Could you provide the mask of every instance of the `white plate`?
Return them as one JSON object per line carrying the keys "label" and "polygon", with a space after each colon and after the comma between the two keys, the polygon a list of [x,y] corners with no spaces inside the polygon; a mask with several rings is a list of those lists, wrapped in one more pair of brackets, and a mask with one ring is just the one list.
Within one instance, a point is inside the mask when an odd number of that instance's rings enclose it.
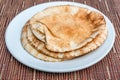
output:
{"label": "white plate", "polygon": [[96,9],[89,6],[78,3],[68,2],[49,2],[51,3],[46,3],[35,6],[34,6],[23,11],[14,18],[10,23],[6,31],[5,38],[6,43],[7,47],[12,55],[13,56],[19,61],[25,65],[38,70],[50,72],[69,72],[83,69],[88,67],[96,63],[105,57],[111,49],[113,45],[115,38],[115,32],[112,24],[108,18],[103,14],[107,23],[108,32],[108,36],[106,41],[105,41],[103,45],[96,50],[88,54],[75,59],[61,62],[45,62],[41,60],[39,60],[35,58],[25,51],[22,46],[20,41],[21,31],[25,23],[36,13],[50,6],[63,5],[74,5],[90,9],[91,10],[101,12]]}

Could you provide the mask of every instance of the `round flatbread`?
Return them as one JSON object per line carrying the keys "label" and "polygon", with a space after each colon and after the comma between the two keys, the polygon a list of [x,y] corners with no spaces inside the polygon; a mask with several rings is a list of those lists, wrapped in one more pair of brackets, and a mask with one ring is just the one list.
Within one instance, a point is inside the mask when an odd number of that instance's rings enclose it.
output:
{"label": "round flatbread", "polygon": [[21,42],[25,50],[35,57],[42,60],[47,61],[55,62],[67,60],[86,54],[96,49],[103,44],[107,37],[107,30],[106,23],[104,18],[101,14],[97,12],[91,11],[87,9],[75,6],[65,5],[63,6],[58,6],[50,7],[34,15],[25,25],[22,31],[21,40]]}
{"label": "round flatbread", "polygon": [[83,47],[76,50],[71,51],[67,52],[61,52],[63,53],[57,52],[53,52],[48,50],[45,46],[44,42],[43,42],[40,40],[35,36],[34,35],[31,30],[30,27],[30,25],[28,25],[27,36],[27,38],[31,45],[32,45],[39,51],[44,54],[54,58],[57,58],[65,60],[74,58],[88,53],[89,52],[94,50],[99,47],[103,43],[107,36],[107,28],[103,26],[100,27],[100,31],[99,34],[95,37],[97,38],[95,38],[90,42],[88,43],[84,46]]}
{"label": "round flatbread", "polygon": [[33,33],[37,38],[43,42],[44,42],[45,46],[49,51],[56,52],[66,52],[75,50],[81,48],[87,44],[88,43],[92,41],[98,35],[100,31],[100,27],[102,26],[106,27],[106,24],[104,18],[100,13],[91,11],[87,9],[78,7],[76,6],[65,5],[63,6],[58,6],[50,7],[38,13],[31,18],[30,23],[31,26],[30,27]]}

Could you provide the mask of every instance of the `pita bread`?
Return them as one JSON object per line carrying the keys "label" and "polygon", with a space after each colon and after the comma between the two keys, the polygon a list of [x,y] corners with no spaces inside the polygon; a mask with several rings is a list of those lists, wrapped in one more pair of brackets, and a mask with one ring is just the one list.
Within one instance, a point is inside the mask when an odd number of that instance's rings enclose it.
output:
{"label": "pita bread", "polygon": [[99,33],[100,29],[101,26],[105,26],[105,22],[104,17],[100,14],[99,13],[90,11],[87,9],[82,8],[74,6],[64,5],[66,6],[61,6],[51,7],[40,12],[33,16],[31,20],[30,19],[31,29],[33,33],[37,38],[45,43],[45,47],[50,51],[57,52],[61,52],[72,51],[80,48],[84,46],[88,43],[92,41]]}
{"label": "pita bread", "polygon": [[88,9],[82,8],[75,6],[63,5],[65,6],[58,6],[50,7],[34,15],[25,25],[22,31],[21,39],[21,43],[22,43],[24,49],[30,53],[30,54],[39,59],[46,61],[55,62],[67,60],[75,58],[88,53],[96,49],[103,44],[107,37],[107,29],[106,24],[104,18],[101,14],[96,12],[90,11]]}
{"label": "pita bread", "polygon": [[74,58],[88,53],[89,52],[96,49],[97,48],[101,45],[102,45],[102,44],[106,38],[107,36],[107,28],[105,26],[101,26],[100,29],[100,31],[97,37],[90,42],[86,44],[86,45],[79,49],[72,51],[60,53],[58,52],[54,52],[47,50],[47,48],[45,46],[44,42],[40,41],[37,37],[34,36],[30,28],[30,24],[28,27],[27,34],[27,38],[28,40],[31,44],[32,45],[39,51],[46,55],[51,56],[49,57],[57,58],[65,60]]}
{"label": "pita bread", "polygon": [[37,58],[45,61],[56,62],[61,61],[61,59],[56,59],[43,54],[35,49],[33,46],[31,46],[27,39],[27,25],[26,23],[22,31],[21,40],[22,45],[24,48],[26,50],[32,55]]}

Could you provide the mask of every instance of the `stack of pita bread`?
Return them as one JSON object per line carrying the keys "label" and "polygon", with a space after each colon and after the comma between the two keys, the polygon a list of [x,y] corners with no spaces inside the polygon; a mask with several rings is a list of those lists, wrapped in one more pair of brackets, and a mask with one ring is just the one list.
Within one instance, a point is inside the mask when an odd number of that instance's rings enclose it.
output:
{"label": "stack of pita bread", "polygon": [[91,11],[87,9],[76,6],[66,5],[61,5],[63,6],[58,6],[50,7],[34,15],[24,26],[22,32],[21,38],[21,42],[25,50],[27,50],[30,54],[39,59],[46,61],[55,62],[67,60],[75,58],[88,53],[96,49],[103,44],[103,43],[107,37],[107,32],[106,23],[104,18],[101,14],[97,12]]}

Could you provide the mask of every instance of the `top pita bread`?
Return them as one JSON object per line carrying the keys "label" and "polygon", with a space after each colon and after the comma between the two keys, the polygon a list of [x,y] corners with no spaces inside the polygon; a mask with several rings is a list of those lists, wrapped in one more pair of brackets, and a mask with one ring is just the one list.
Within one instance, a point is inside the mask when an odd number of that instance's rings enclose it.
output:
{"label": "top pita bread", "polygon": [[64,5],[66,6],[59,6],[51,7],[46,9],[41,12],[38,13],[32,17],[30,21],[31,29],[35,36],[40,40],[44,42],[47,49],[51,51],[58,52],[63,52],[75,50],[82,47],[88,43],[89,42],[93,40],[99,34],[100,28],[101,26],[105,26],[105,22],[104,17],[100,14],[96,12],[91,11],[87,9],[82,8],[74,6]]}

